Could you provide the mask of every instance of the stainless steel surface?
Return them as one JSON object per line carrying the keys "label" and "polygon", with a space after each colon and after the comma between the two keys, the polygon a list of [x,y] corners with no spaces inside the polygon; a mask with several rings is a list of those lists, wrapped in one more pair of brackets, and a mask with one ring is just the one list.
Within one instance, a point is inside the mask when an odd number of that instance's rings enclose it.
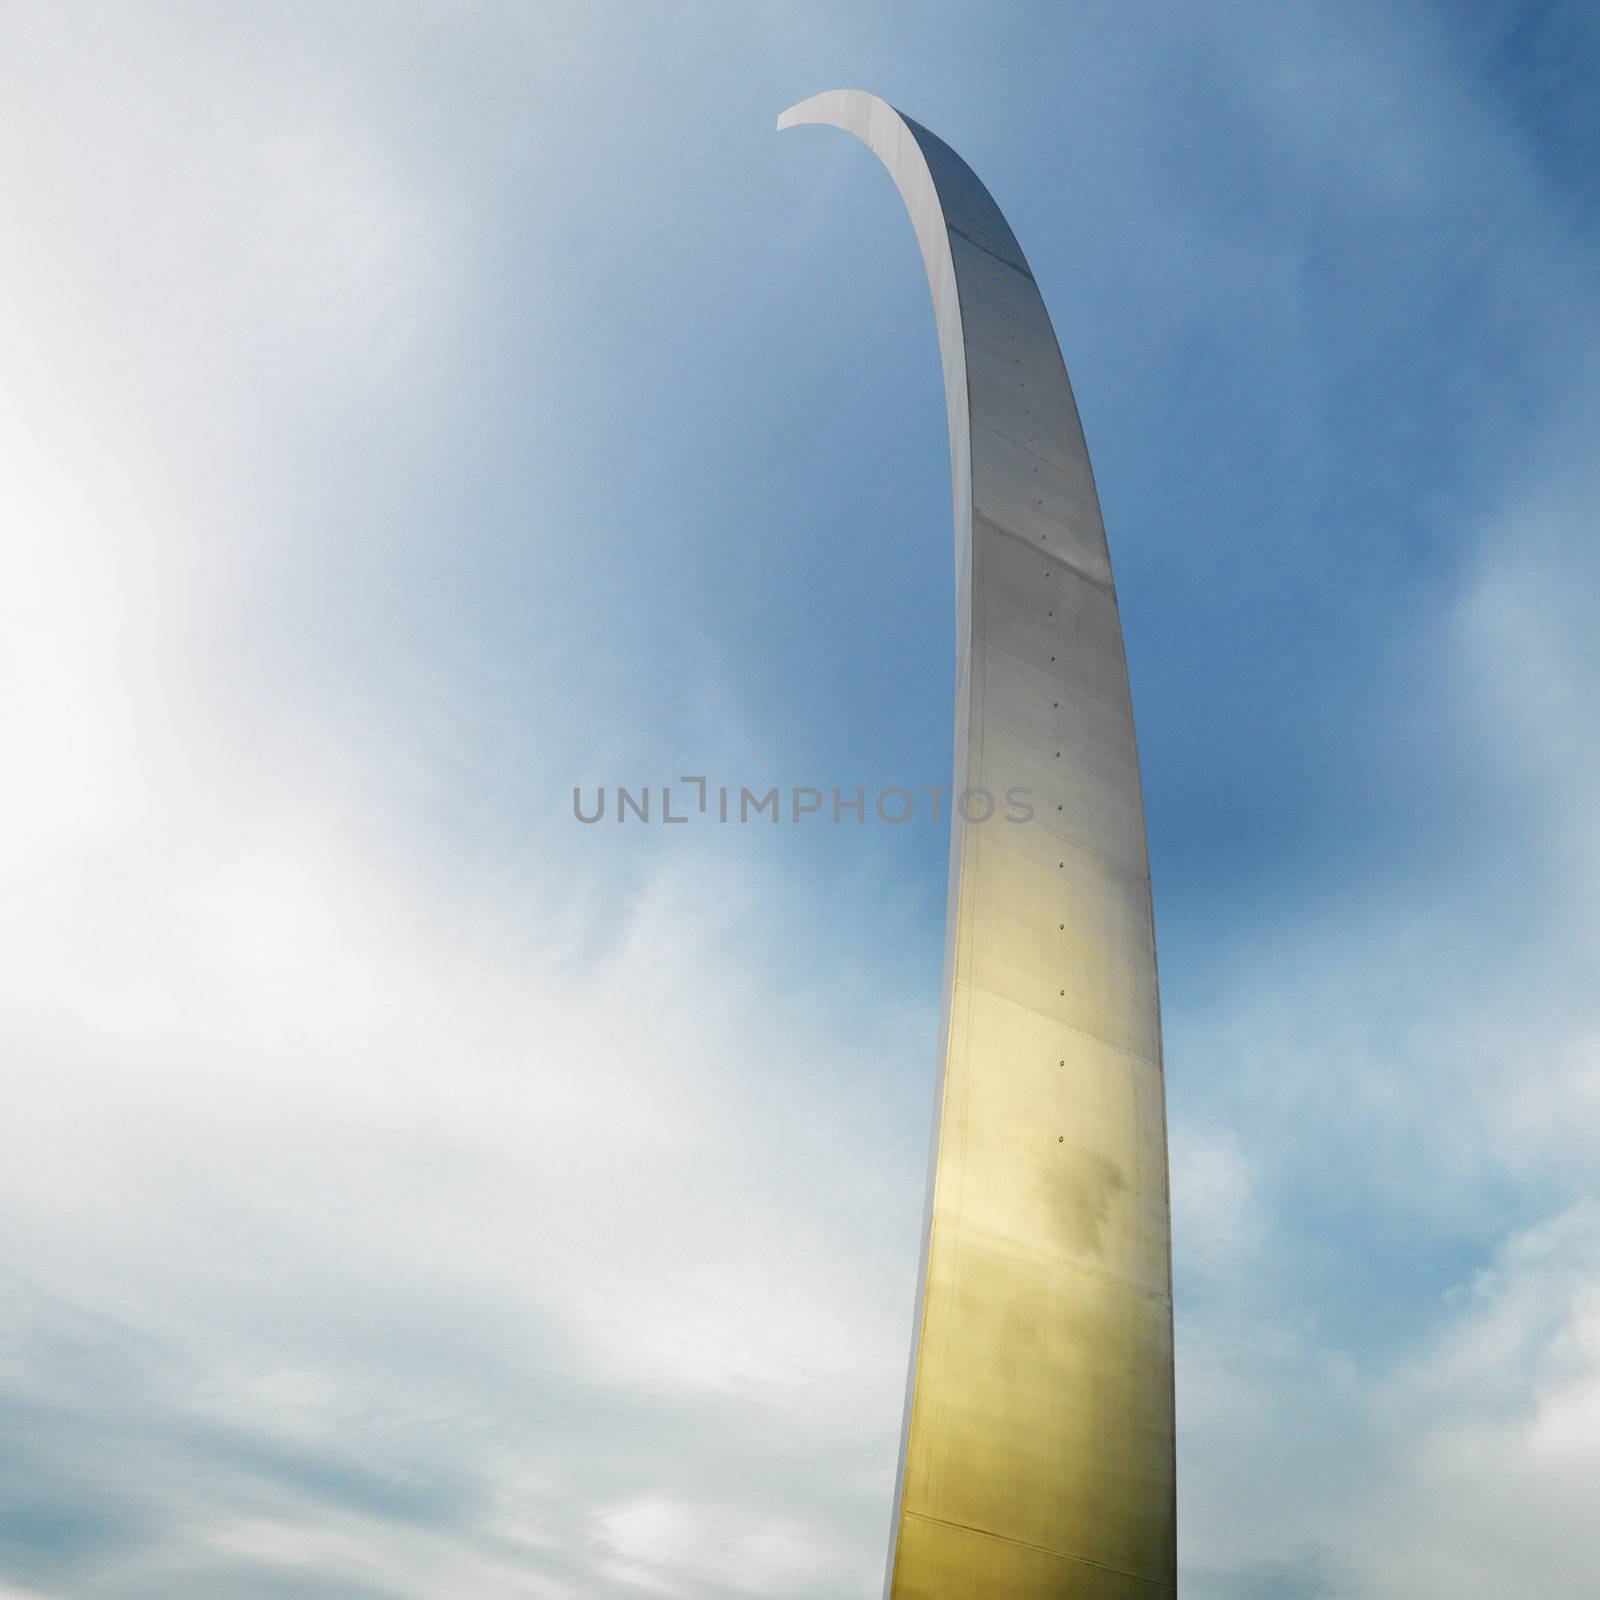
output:
{"label": "stainless steel surface", "polygon": [[1116,1600],[1175,1592],[1173,1369],[1165,1118],[1154,942],[1143,810],[1120,621],[1097,497],[1075,401],[1043,301],[1015,237],[982,184],[948,145],[871,94],[834,90],[787,110],[777,124],[828,123],[861,137],[889,170],[913,219],[931,289],[944,368],[952,467],[957,589],[956,789],[1030,790],[1034,823],[952,821],[941,1075],[919,1295],[886,1595],[892,1600]]}

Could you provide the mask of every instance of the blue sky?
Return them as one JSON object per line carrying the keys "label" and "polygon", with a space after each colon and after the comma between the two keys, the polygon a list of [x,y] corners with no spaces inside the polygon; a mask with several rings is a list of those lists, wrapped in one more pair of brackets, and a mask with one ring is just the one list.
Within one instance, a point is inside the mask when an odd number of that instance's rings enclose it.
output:
{"label": "blue sky", "polygon": [[1174,1169],[1183,1587],[1196,1600],[1587,1595],[1600,1557],[1591,1509],[1600,1456],[1600,776],[1596,429],[1600,418],[1600,22],[1584,4],[564,5],[0,6],[6,254],[0,805],[0,1244],[0,1600],[869,1597],[881,1581],[915,1269],[943,933],[944,839],[935,827],[578,827],[574,784],[937,785],[949,775],[952,674],[948,465],[933,323],[912,235],[885,174],[840,134],[771,131],[778,111],[820,88],[871,88],[965,154],[1013,222],[1053,312],[1084,414],[1118,574],[1147,788],[1162,968]]}

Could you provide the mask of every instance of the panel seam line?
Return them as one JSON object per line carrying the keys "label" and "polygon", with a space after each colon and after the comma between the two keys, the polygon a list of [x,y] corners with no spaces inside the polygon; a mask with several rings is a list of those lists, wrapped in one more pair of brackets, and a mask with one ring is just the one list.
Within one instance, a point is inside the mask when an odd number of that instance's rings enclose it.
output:
{"label": "panel seam line", "polygon": [[[1152,1289],[1124,1276],[1093,1267],[1053,1252],[1032,1247],[1013,1237],[962,1220],[958,1210],[952,1206],[947,1225],[958,1232],[1035,1257],[1069,1271],[1074,1271],[1127,1290],[1137,1296],[1164,1306],[1171,1306],[1172,1300],[1171,1292]],[[937,1207],[934,1220],[938,1221]]]}
{"label": "panel seam line", "polygon": [[[983,243],[975,236],[950,220],[946,214],[943,218],[947,231],[960,237],[973,247],[1022,276],[1038,290],[1037,282],[1029,267],[1008,259],[990,246]],[[943,197],[938,194],[938,186],[935,182],[935,194],[942,212],[944,208]],[[1017,253],[1022,254],[1019,243]]]}
{"label": "panel seam line", "polygon": [[[1092,479],[1086,479],[1044,456],[1026,444],[992,424],[969,414],[969,423],[973,426],[981,427],[1000,438],[1005,440],[1044,465],[1094,493],[1098,504],[1098,490]],[[1078,428],[1079,436],[1084,436],[1080,420]],[[1086,438],[1083,445],[1087,451]]]}
{"label": "panel seam line", "polygon": [[1174,1590],[1174,1584],[1090,1558],[1074,1555],[991,1531],[977,1526],[906,1509],[902,1515],[919,1521],[938,1524],[1035,1551],[1062,1560],[1076,1563],[1112,1573],[1165,1590]]}
{"label": "panel seam line", "polygon": [[959,986],[990,996],[1002,1004],[1028,1013],[1129,1059],[1141,1062],[1164,1076],[1164,1067],[1162,1062],[1113,1042],[1099,1035],[1069,1023],[1061,1022],[1035,1007],[1014,1000],[993,988],[966,978],[956,977],[952,981],[952,987]]}

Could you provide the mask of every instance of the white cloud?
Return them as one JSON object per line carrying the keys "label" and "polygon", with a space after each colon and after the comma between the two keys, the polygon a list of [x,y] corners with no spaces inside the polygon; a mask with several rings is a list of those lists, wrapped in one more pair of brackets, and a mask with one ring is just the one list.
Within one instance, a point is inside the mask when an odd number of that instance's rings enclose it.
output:
{"label": "white cloud", "polygon": [[[0,1351],[0,1403],[25,1431],[19,1497],[0,1524],[0,1567],[40,1593],[562,1596],[633,1592],[603,1575],[632,1549],[597,1510],[693,1491],[723,1553],[658,1544],[647,1565],[677,1592],[773,1590],[876,1565],[890,1479],[847,1491],[861,1457],[892,1464],[913,1267],[920,1130],[885,1150],[885,1060],[925,1063],[935,1007],[886,997],[867,1028],[826,1010],[827,958],[786,993],[773,991],[770,905],[796,906],[793,884],[704,857],[646,871],[624,916],[591,917],[565,836],[548,838],[542,867],[442,873],[429,804],[468,809],[478,769],[436,759],[459,731],[388,706],[366,749],[341,747],[341,707],[261,711],[259,640],[233,630],[308,557],[304,534],[275,515],[309,417],[347,415],[429,385],[428,355],[459,271],[455,204],[397,161],[367,84],[284,36],[173,33],[144,48],[112,19],[92,32],[40,16],[29,25],[31,121],[15,175],[42,228],[12,303],[19,376],[4,418],[15,444],[5,568],[9,658],[0,704],[12,777],[0,794],[6,892],[0,944],[8,1156],[0,1171],[13,1324]],[[298,667],[280,636],[266,668]]]}
{"label": "white cloud", "polygon": [[[1493,796],[1483,861],[1375,912],[1365,898],[1361,926],[1301,927],[1295,950],[1265,959],[1177,1053],[1173,1071],[1223,1073],[1236,1122],[1227,1136],[1174,1127],[1174,1192],[1186,1316],[1180,1320],[1180,1402],[1185,1433],[1186,1539],[1199,1593],[1335,1593],[1378,1600],[1435,1592],[1482,1600],[1511,1591],[1555,1597],[1585,1593],[1599,1554],[1591,1517],[1600,1406],[1600,1238],[1594,1170],[1600,1151],[1600,1017],[1590,979],[1600,948],[1593,912],[1600,757],[1586,708],[1600,701],[1600,665],[1585,614],[1596,582],[1592,555],[1574,532],[1590,523],[1600,493],[1557,443],[1551,471],[1481,529],[1478,558],[1443,628],[1426,627],[1426,689],[1465,731],[1464,759]],[[1439,1276],[1440,1247],[1463,1263],[1453,1282]]]}

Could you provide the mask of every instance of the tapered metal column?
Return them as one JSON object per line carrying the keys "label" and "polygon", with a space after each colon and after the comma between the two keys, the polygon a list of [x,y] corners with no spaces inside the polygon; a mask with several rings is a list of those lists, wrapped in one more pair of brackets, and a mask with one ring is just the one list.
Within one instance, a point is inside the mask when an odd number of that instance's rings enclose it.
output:
{"label": "tapered metal column", "polygon": [[981,820],[981,800],[953,813],[940,1078],[918,1306],[886,1593],[893,1600],[1140,1600],[1175,1591],[1174,1435],[1169,1206],[1156,966],[1143,808],[1121,629],[1097,495],[1073,394],[1043,301],[1015,237],[983,185],[948,145],[873,95],[834,90],[794,106],[777,124],[830,123],[862,138],[892,174],[916,229],[932,292],[944,370],[952,466],[957,592],[956,791],[1025,792],[1033,821]]}

